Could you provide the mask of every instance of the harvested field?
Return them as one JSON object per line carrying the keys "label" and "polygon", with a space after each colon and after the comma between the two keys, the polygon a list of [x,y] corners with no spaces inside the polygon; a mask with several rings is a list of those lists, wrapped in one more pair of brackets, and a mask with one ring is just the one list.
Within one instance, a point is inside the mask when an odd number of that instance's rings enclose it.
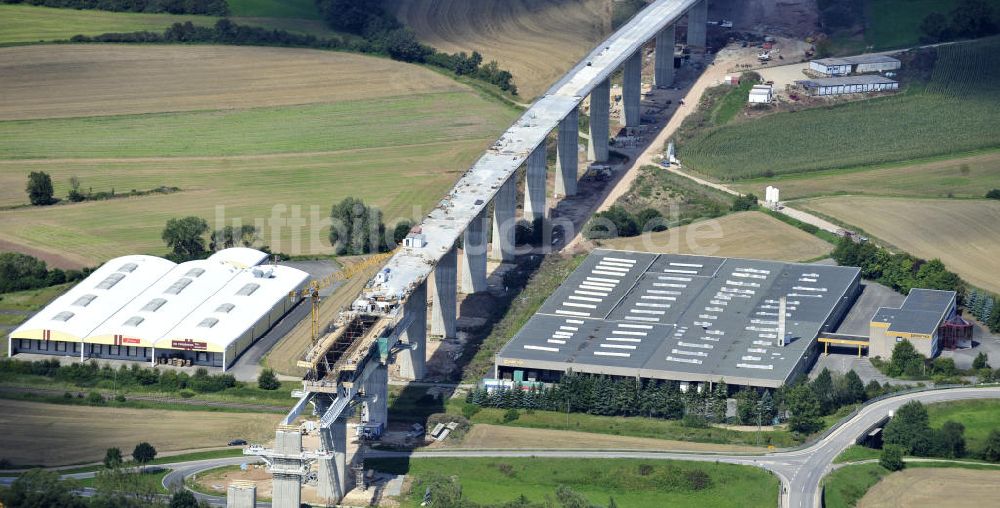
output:
{"label": "harvested field", "polygon": [[482,424],[477,424],[472,427],[458,446],[462,448],[514,448],[537,449],[622,449],[645,450],[674,450],[708,452],[753,452],[761,449],[749,446],[667,440],[558,430],[529,428]]}
{"label": "harvested field", "polygon": [[939,258],[953,271],[974,285],[993,291],[1000,291],[1000,280],[995,276],[1000,270],[1000,258],[996,254],[1000,248],[1000,201],[985,200],[908,199],[843,196],[804,201],[796,205],[832,217],[844,223],[858,227],[876,238],[913,255],[928,259]]}
{"label": "harvested field", "polygon": [[754,211],[732,214],[715,219],[709,219],[662,232],[648,233],[635,237],[600,241],[601,246],[616,249],[648,252],[692,254],[788,261],[799,261],[812,260],[828,254],[834,246],[821,239],[763,213]]}
{"label": "harvested field", "polygon": [[996,485],[1000,478],[1000,471],[994,471],[952,468],[914,468],[893,473],[884,478],[867,492],[858,503],[858,508],[907,507],[928,507],[947,506],[951,508],[979,508],[996,504]]}
{"label": "harvested field", "polygon": [[159,452],[221,446],[234,438],[242,438],[252,442],[262,442],[269,438],[281,415],[238,413],[178,411],[59,405],[9,400],[3,400],[4,411],[0,415],[0,433],[3,437],[3,445],[0,456],[16,464],[51,466],[99,461],[108,447],[119,447],[126,452],[142,441],[149,441]]}
{"label": "harvested field", "polygon": [[13,120],[62,117],[100,116],[202,110],[222,110],[362,100],[437,92],[466,90],[451,79],[416,66],[402,65],[391,60],[331,51],[240,46],[171,46],[103,45],[43,45],[0,48],[0,87],[4,96],[0,104],[0,120]]}
{"label": "harvested field", "polygon": [[577,62],[610,31],[612,1],[601,0],[388,0],[385,7],[400,20],[414,30],[421,41],[448,53],[479,51],[487,62],[493,59],[512,73],[521,96],[530,99],[540,94]]}
{"label": "harvested field", "polygon": [[742,181],[729,186],[741,192],[762,195],[767,185],[779,186],[782,200],[795,199],[826,195],[843,194],[942,198],[947,197],[982,198],[987,190],[1000,187],[1000,151],[982,154],[916,163],[895,164],[879,167],[867,167],[798,174],[781,175],[767,179]]}
{"label": "harvested field", "polygon": [[[164,186],[181,188],[179,193],[61,205],[0,210],[0,241],[6,247],[39,255],[58,254],[61,266],[91,265],[124,253],[164,253],[160,232],[167,219],[187,215],[230,221],[261,225],[263,242],[278,252],[321,253],[329,250],[324,222],[332,203],[352,195],[382,208],[387,224],[423,215],[516,114],[514,110],[434,72],[385,59],[311,50],[212,46],[67,46],[0,49],[13,58],[2,78],[18,98],[0,105],[0,148],[0,206],[10,207],[25,204],[24,183],[29,171],[44,171],[52,175],[56,197],[66,197],[70,178],[76,175],[83,191],[125,193]],[[56,97],[57,106],[46,106],[49,97]],[[148,53],[158,63],[142,62]],[[75,117],[45,118],[54,115],[84,115]]]}

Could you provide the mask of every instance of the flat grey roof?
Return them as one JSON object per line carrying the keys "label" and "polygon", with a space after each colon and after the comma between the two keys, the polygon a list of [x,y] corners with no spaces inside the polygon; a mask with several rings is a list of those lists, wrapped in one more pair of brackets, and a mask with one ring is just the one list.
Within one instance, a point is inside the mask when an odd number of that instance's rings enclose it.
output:
{"label": "flat grey roof", "polygon": [[[760,386],[779,386],[787,381],[817,335],[827,324],[838,303],[855,295],[850,291],[859,279],[859,268],[717,257],[595,250],[542,305],[538,312],[497,354],[497,365],[536,369],[578,372],[688,381],[717,381],[723,379],[733,383]],[[786,296],[786,332],[791,341],[784,347],[777,347],[777,316],[780,296]]]}
{"label": "flat grey roof", "polygon": [[900,308],[881,307],[872,318],[873,322],[889,323],[888,332],[918,333],[916,334],[932,335],[940,324],[947,316],[956,297],[955,291],[949,291],[913,288],[904,301]]}
{"label": "flat grey roof", "polygon": [[795,81],[803,86],[810,87],[834,86],[864,84],[892,84],[897,82],[891,79],[876,75],[857,75],[853,76],[849,76],[822,78],[817,78]]}
{"label": "flat grey roof", "polygon": [[887,55],[875,54],[865,54],[861,55],[842,57],[834,57],[818,59],[813,61],[826,66],[835,65],[851,65],[873,63],[901,63],[900,60]]}

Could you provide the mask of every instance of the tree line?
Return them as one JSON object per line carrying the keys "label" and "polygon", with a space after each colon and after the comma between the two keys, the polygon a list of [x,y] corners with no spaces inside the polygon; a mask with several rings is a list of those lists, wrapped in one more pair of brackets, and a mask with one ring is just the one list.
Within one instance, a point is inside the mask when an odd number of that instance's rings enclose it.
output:
{"label": "tree line", "polygon": [[162,32],[140,31],[121,33],[106,33],[94,36],[75,35],[69,41],[79,43],[212,43],[217,44],[298,47],[346,51],[387,56],[399,61],[432,65],[449,71],[458,76],[467,76],[496,86],[501,90],[516,96],[517,90],[511,73],[503,69],[494,61],[483,64],[482,56],[475,52],[470,55],[463,53],[448,54],[419,43],[408,29],[400,28],[378,32],[362,38],[348,38],[332,36],[324,38],[282,30],[257,27],[238,24],[224,18],[219,20],[212,26],[198,26],[191,22],[175,23]]}
{"label": "tree line", "polygon": [[100,10],[118,12],[133,12],[183,14],[222,16],[228,15],[230,11],[226,0],[0,0],[6,4],[22,4],[58,8],[68,8],[80,10]]}
{"label": "tree line", "polygon": [[[651,207],[642,208],[635,212],[630,212],[627,208],[620,205],[613,205],[607,210],[596,213],[586,224],[582,232],[583,236],[588,239],[610,239],[620,237],[634,237],[644,233],[664,231],[668,229],[668,221],[659,210]],[[735,197],[729,206],[729,211],[735,212],[753,210],[758,209],[758,198],[752,194],[746,194]],[[727,213],[723,208],[719,214]]]}
{"label": "tree line", "polygon": [[[724,381],[717,383],[710,389],[681,391],[678,382],[577,374],[568,370],[559,382],[548,387],[531,387],[517,386],[489,391],[482,387],[469,392],[465,401],[473,406],[507,409],[520,409],[583,413],[607,416],[640,416],[679,420],[693,426],[711,423],[760,424],[767,425],[786,420],[791,430],[805,434],[820,430],[823,425],[822,416],[836,413],[840,408],[863,402],[900,389],[888,384],[884,386],[873,380],[866,386],[853,370],[840,376],[824,369],[813,381],[803,381],[774,390],[743,387],[732,394]],[[736,399],[736,416],[727,417],[726,412],[728,398]]]}
{"label": "tree line", "polygon": [[175,370],[146,368],[134,364],[130,366],[123,365],[117,370],[107,364],[100,366],[92,362],[63,365],[57,360],[21,361],[10,359],[0,359],[0,380],[10,380],[18,376],[28,375],[39,376],[80,387],[115,388],[135,387],[164,392],[178,392],[189,391],[197,393],[213,393],[245,386],[229,374],[210,374],[206,368],[198,368],[193,375]]}
{"label": "tree line", "polygon": [[991,430],[982,449],[972,452],[966,448],[965,427],[961,423],[951,420],[945,421],[939,429],[931,427],[928,411],[920,401],[911,401],[901,406],[883,429],[883,450],[880,463],[889,470],[898,470],[903,468],[902,455],[909,455],[924,457],[936,457],[954,459],[970,457],[993,462],[1000,462],[1000,429],[995,428]]}
{"label": "tree line", "polygon": [[830,256],[841,266],[856,266],[861,268],[861,277],[876,281],[906,295],[912,288],[920,288],[956,291],[960,304],[965,294],[965,283],[956,273],[947,270],[944,264],[937,258],[929,261],[904,253],[892,253],[869,242],[857,243],[848,238],[842,238]]}
{"label": "tree line", "polygon": [[947,15],[938,11],[931,12],[922,20],[919,29],[921,34],[920,41],[926,43],[934,43],[959,39],[968,39],[988,36],[1000,33],[1000,14],[989,2],[982,0],[963,0]]}
{"label": "tree line", "polygon": [[59,268],[48,269],[46,262],[26,254],[10,252],[0,252],[0,293],[42,288],[82,280],[92,272],[93,268],[63,270]]}

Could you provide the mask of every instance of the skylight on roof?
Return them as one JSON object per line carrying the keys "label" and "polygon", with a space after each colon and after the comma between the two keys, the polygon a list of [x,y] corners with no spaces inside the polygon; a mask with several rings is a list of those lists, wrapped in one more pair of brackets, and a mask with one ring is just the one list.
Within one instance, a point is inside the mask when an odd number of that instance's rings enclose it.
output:
{"label": "skylight on roof", "polygon": [[187,277],[191,277],[196,278],[203,274],[206,270],[202,268],[192,268],[184,275]]}
{"label": "skylight on roof", "polygon": [[110,289],[124,278],[126,276],[122,273],[112,273],[96,286],[97,289],[103,289],[107,290]]}
{"label": "skylight on roof", "polygon": [[215,312],[220,313],[228,313],[232,311],[234,309],[235,305],[230,303],[226,303],[219,305],[215,310]]}
{"label": "skylight on roof", "polygon": [[248,283],[241,288],[236,294],[242,296],[247,296],[251,295],[260,287],[259,284],[252,283]]}
{"label": "skylight on roof", "polygon": [[163,293],[177,295],[187,287],[192,281],[192,279],[186,277],[182,277],[176,281],[169,287]]}
{"label": "skylight on roof", "polygon": [[155,312],[166,303],[166,300],[161,298],[156,298],[151,300],[144,306],[142,310],[148,312]]}
{"label": "skylight on roof", "polygon": [[211,328],[215,326],[219,321],[218,319],[209,317],[211,318],[205,318],[196,326],[204,328]]}
{"label": "skylight on roof", "polygon": [[136,263],[127,263],[123,265],[116,271],[126,273],[130,273],[136,270],[138,266]]}
{"label": "skylight on roof", "polygon": [[73,304],[74,306],[87,307],[96,297],[96,295],[89,294],[79,297]]}
{"label": "skylight on roof", "polygon": [[124,323],[124,326],[137,326],[141,324],[141,323],[146,319],[140,316],[134,316],[130,318]]}
{"label": "skylight on roof", "polygon": [[72,312],[66,311],[62,311],[55,315],[52,319],[55,321],[60,321],[65,322],[72,318],[75,314]]}

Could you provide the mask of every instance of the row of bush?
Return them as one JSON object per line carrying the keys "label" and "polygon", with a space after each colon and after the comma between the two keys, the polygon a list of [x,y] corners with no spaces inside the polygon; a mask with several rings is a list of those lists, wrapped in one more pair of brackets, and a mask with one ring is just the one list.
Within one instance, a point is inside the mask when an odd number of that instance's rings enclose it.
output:
{"label": "row of bush", "polygon": [[882,373],[891,377],[914,379],[931,379],[937,384],[954,384],[963,383],[962,376],[977,376],[981,382],[991,382],[1000,378],[1000,369],[994,372],[989,364],[988,355],[984,352],[980,352],[973,361],[970,369],[959,369],[952,358],[940,357],[931,360],[919,353],[909,341],[901,341],[894,346],[892,354],[888,360],[877,357],[871,358],[871,363]]}
{"label": "row of bush", "polygon": [[982,449],[973,454],[967,449],[964,435],[965,427],[961,423],[951,420],[944,422],[940,428],[931,428],[927,408],[918,401],[911,401],[901,406],[885,427],[883,433],[884,451],[880,462],[890,470],[902,469],[901,455],[912,455],[922,457],[930,457],[955,458],[972,457],[994,462],[1000,462],[1000,429],[992,429]]}
{"label": "row of bush", "polygon": [[229,7],[226,0],[0,0],[7,4],[22,4],[58,8],[68,8],[82,10],[99,10],[119,12],[134,12],[184,14],[220,16],[229,15]]}
{"label": "row of bush", "polygon": [[49,269],[45,261],[26,254],[9,252],[1,252],[0,257],[0,293],[42,288],[81,280],[91,273],[93,269],[89,268],[78,270],[64,270],[57,268]]}
{"label": "row of bush", "polygon": [[929,261],[904,253],[893,253],[869,242],[857,243],[848,238],[842,238],[830,256],[841,266],[856,266],[861,268],[861,277],[879,282],[905,295],[913,288],[920,288],[957,291],[961,303],[965,291],[965,284],[957,274],[947,270],[944,264],[937,258]]}
{"label": "row of bush", "polygon": [[[787,419],[793,431],[809,434],[823,427],[822,416],[833,414],[843,407],[859,403],[895,391],[901,387],[880,384],[873,380],[866,387],[854,371],[836,376],[825,368],[814,380],[782,387],[776,390],[743,388],[730,395],[726,382],[716,383],[712,389],[681,391],[678,382],[650,380],[639,382],[632,378],[616,378],[567,372],[558,383],[547,387],[516,387],[489,391],[481,387],[467,394],[466,402],[472,406],[489,407],[513,410],[520,409],[586,413],[607,416],[644,416],[679,420],[694,425],[700,423],[769,424]],[[731,397],[736,400],[736,414],[732,417],[726,417],[727,400]]]}
{"label": "row of bush", "polygon": [[81,387],[104,387],[111,388],[113,383],[116,388],[143,387],[164,392],[178,392],[189,390],[198,393],[213,393],[244,385],[229,374],[210,374],[206,368],[198,368],[193,375],[168,369],[161,370],[141,367],[134,364],[130,367],[123,365],[117,370],[106,364],[102,366],[92,362],[61,365],[57,359],[25,362],[11,359],[0,359],[0,379],[21,375],[31,375],[40,376]]}

